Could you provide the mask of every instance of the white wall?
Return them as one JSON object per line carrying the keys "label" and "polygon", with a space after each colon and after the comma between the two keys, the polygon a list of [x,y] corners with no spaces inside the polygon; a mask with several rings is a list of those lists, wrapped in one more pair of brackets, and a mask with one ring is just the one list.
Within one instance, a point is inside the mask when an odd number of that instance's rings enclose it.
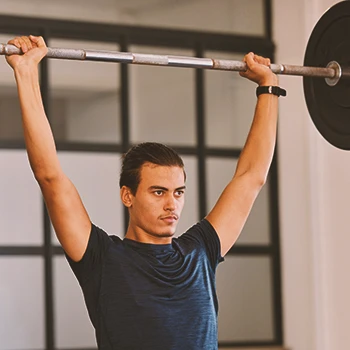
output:
{"label": "white wall", "polygon": [[[349,244],[348,228],[347,199],[350,193],[349,180],[350,168],[348,163],[349,153],[337,149],[326,142],[316,130],[309,117],[304,100],[301,78],[280,77],[280,85],[288,90],[288,98],[281,99],[280,110],[279,143],[280,220],[281,225],[282,265],[285,343],[292,349],[303,350],[328,350],[348,348],[350,341],[348,326],[350,320],[348,298],[350,287],[350,280],[345,271],[350,262],[346,248]],[[336,2],[331,0],[295,1],[280,1],[274,0],[273,7],[274,40],[277,48],[276,61],[282,63],[302,64],[307,41],[315,24],[325,10]]]}

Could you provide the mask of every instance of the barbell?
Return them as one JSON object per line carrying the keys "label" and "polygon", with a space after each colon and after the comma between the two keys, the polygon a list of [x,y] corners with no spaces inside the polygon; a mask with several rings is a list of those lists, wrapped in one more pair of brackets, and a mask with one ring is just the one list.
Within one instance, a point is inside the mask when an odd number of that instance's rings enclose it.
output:
{"label": "barbell", "polygon": [[[304,59],[304,66],[275,64],[270,64],[270,69],[277,74],[303,76],[303,84],[306,103],[311,117],[317,129],[328,142],[340,149],[350,150],[350,39],[350,1],[342,1],[329,9],[319,20],[313,30],[309,39]],[[246,64],[240,61],[205,58],[143,54],[124,52],[56,48],[48,48],[47,58],[125,63],[164,66],[211,69],[229,71],[246,71]],[[12,45],[0,44],[0,55],[22,54],[20,50]]]}

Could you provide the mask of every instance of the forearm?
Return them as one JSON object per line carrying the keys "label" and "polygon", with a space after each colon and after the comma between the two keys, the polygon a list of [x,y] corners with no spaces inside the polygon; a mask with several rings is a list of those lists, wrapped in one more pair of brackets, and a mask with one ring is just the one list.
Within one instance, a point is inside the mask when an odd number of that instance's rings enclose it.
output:
{"label": "forearm", "polygon": [[258,98],[253,121],[247,140],[238,162],[235,176],[240,176],[244,174],[250,174],[259,182],[264,183],[266,179],[272,159],[275,147],[277,127],[278,103],[278,97],[270,94],[261,94]]}
{"label": "forearm", "polygon": [[45,113],[40,92],[38,71],[37,67],[21,67],[15,70],[15,75],[18,91],[22,116],[22,120],[24,135],[29,161],[35,177],[39,180],[49,179],[57,175],[60,171],[60,167],[57,156],[55,144],[51,129]]}

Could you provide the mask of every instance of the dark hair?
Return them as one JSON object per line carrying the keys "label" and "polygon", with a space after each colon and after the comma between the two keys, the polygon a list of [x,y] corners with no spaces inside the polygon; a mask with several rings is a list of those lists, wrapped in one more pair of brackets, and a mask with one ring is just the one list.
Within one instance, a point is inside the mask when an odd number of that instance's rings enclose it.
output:
{"label": "dark hair", "polygon": [[[128,152],[123,155],[123,159],[119,183],[120,188],[127,186],[131,191],[135,195],[141,179],[140,175],[142,166],[147,162],[158,165],[165,166],[177,166],[184,169],[184,163],[179,154],[169,147],[163,144],[151,142],[144,142],[146,143],[141,143],[131,148]],[[186,174],[184,170],[184,175],[186,180]]]}

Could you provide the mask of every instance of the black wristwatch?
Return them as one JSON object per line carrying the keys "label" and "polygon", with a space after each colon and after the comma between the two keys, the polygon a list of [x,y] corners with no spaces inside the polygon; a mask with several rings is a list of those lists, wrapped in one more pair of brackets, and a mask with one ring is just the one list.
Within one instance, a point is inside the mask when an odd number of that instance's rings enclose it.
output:
{"label": "black wristwatch", "polygon": [[278,86],[258,86],[256,89],[256,96],[258,96],[262,94],[272,94],[278,96],[286,96],[286,90],[281,88]]}

